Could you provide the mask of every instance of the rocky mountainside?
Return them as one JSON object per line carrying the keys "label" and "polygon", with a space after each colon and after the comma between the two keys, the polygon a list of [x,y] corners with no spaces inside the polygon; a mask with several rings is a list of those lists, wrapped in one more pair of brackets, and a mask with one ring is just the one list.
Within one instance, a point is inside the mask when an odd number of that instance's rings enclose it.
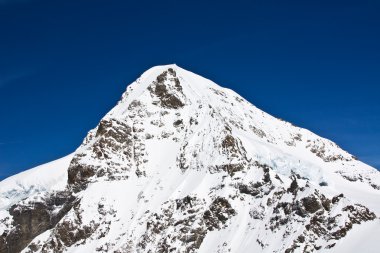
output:
{"label": "rocky mountainside", "polygon": [[0,183],[0,253],[31,252],[216,252],[344,252],[353,251],[376,252],[376,235],[380,230],[380,173],[340,148],[336,144],[313,133],[271,116],[257,108],[232,91],[221,87],[209,80],[174,65],[152,67],[129,86],[119,102],[86,137],[81,145],[73,154],[6,179]]}

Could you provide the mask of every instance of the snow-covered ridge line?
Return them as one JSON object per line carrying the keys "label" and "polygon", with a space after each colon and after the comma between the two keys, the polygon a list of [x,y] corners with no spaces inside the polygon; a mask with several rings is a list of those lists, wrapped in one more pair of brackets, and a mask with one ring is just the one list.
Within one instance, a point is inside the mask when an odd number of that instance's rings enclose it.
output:
{"label": "snow-covered ridge line", "polygon": [[17,203],[22,199],[37,193],[52,191],[57,191],[65,189],[67,182],[67,171],[70,162],[74,154],[69,154],[67,156],[22,172],[18,174],[5,179],[0,182],[0,210],[4,210],[11,205]]}

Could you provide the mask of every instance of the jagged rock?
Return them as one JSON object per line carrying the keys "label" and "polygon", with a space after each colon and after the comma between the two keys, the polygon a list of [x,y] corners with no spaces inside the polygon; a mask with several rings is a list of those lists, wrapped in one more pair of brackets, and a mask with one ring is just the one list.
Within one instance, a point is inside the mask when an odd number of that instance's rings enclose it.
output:
{"label": "jagged rock", "polygon": [[321,209],[322,205],[321,204],[317,198],[313,196],[309,197],[307,197],[302,199],[302,203],[305,208],[306,211],[310,213],[314,213]]}
{"label": "jagged rock", "polygon": [[247,194],[252,195],[250,196],[255,196],[259,194],[260,192],[260,190],[256,188],[254,184],[249,185],[241,184],[240,183],[239,188],[240,193]]}
{"label": "jagged rock", "polygon": [[68,192],[58,192],[37,200],[33,200],[25,201],[19,204],[14,205],[10,208],[9,212],[13,219],[13,229],[9,231],[9,233],[1,235],[0,253],[11,252],[18,252],[25,248],[31,241],[35,237],[53,227],[68,213],[74,204],[76,199]]}
{"label": "jagged rock", "polygon": [[218,229],[221,225],[219,224],[224,224],[230,217],[236,214],[236,211],[232,208],[230,204],[226,199],[221,197],[217,197],[212,203],[209,209],[204,213],[203,217],[205,220],[206,225],[209,230]]}
{"label": "jagged rock", "polygon": [[[150,86],[149,87],[150,92],[154,95],[157,96],[160,100],[161,105],[165,108],[172,109],[176,109],[180,108],[184,106],[184,104],[175,94],[170,91],[170,85],[168,88],[168,81],[178,92],[182,92],[182,87],[181,87],[179,79],[175,76],[175,71],[173,70],[171,71],[165,71],[159,75],[157,76],[156,81]],[[168,77],[168,73],[172,76],[174,77],[172,78]]]}
{"label": "jagged rock", "polygon": [[298,189],[298,184],[296,178],[293,178],[293,180],[290,186],[287,191],[292,193],[295,194],[296,194],[296,192]]}
{"label": "jagged rock", "polygon": [[333,197],[332,199],[332,203],[335,204],[342,198],[345,196],[341,193],[341,194],[338,195]]}

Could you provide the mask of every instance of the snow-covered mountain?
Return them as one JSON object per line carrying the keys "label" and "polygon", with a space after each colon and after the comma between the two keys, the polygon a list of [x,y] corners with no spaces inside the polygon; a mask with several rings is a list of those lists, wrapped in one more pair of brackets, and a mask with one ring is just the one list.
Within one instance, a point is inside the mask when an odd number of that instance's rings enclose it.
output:
{"label": "snow-covered mountain", "polygon": [[6,179],[0,183],[0,253],[13,252],[220,252],[336,252],[378,252],[377,240],[380,230],[380,172],[359,161],[334,143],[311,132],[271,116],[252,105],[233,91],[221,87],[209,80],[174,65],[152,67],[129,86],[119,102],[86,137],[81,145],[73,154]]}

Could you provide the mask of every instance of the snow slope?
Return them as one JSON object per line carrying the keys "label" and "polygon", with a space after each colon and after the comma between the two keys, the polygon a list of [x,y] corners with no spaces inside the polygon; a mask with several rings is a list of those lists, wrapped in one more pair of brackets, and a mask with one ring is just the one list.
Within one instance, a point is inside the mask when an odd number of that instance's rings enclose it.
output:
{"label": "snow slope", "polygon": [[0,182],[0,210],[8,209],[10,206],[18,202],[22,199],[35,194],[43,192],[56,191],[65,189],[67,182],[67,171],[70,162],[74,154],[71,154],[64,157],[48,163],[41,165],[5,179]]}
{"label": "snow slope", "polygon": [[[25,175],[21,174],[0,183],[1,219],[4,223],[0,228],[0,252],[144,252],[355,252],[360,249],[370,253],[376,250],[376,236],[371,236],[379,230],[380,200],[380,172],[359,161],[334,143],[311,132],[276,118],[262,111],[231,90],[223,88],[211,81],[174,65],[152,67],[127,88],[118,104],[102,119],[97,127],[89,132],[82,144],[73,154],[58,161],[38,167]],[[27,224],[41,224],[35,230]],[[55,166],[60,172],[49,174]],[[361,242],[367,234],[365,247]],[[10,196],[18,196],[12,202]]]}

